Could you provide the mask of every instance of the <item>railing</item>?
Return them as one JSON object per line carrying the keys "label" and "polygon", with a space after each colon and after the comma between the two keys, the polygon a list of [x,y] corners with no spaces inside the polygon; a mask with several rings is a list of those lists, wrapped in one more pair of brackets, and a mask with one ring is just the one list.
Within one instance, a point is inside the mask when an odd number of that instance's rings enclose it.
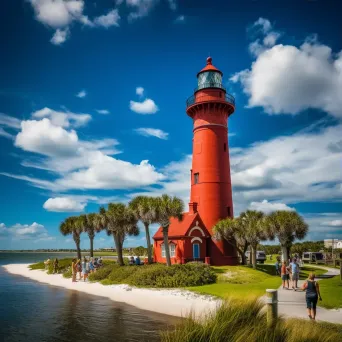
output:
{"label": "railing", "polygon": [[[187,99],[186,103],[186,107],[188,107],[196,103],[200,102],[211,101],[215,99],[215,97],[211,95],[201,95],[199,96],[193,95]],[[225,94],[225,96],[224,100],[227,102],[228,102],[234,106],[235,106],[235,99],[232,95],[228,94]],[[223,100],[222,98],[218,97],[217,96],[217,100]]]}
{"label": "railing", "polygon": [[194,91],[196,92],[196,91],[206,88],[217,88],[225,90],[227,89],[220,83],[216,82],[205,82],[201,84],[197,87],[196,87]]}

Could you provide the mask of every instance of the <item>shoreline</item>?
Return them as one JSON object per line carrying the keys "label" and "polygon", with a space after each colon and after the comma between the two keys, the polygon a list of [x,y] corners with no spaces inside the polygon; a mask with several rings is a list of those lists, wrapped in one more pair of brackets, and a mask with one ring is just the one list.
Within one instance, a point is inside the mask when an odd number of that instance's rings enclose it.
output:
{"label": "shoreline", "polygon": [[8,273],[25,277],[43,283],[54,286],[61,287],[65,289],[78,291],[92,295],[108,298],[113,301],[124,303],[145,310],[167,315],[179,317],[185,317],[191,313],[197,318],[207,314],[211,311],[216,310],[221,301],[213,297],[198,294],[186,290],[176,289],[158,289],[138,288],[127,285],[105,285],[95,282],[94,283],[79,281],[73,284],[71,279],[64,278],[62,274],[55,274],[48,275],[44,270],[31,270],[27,267],[31,264],[9,264],[2,266]]}

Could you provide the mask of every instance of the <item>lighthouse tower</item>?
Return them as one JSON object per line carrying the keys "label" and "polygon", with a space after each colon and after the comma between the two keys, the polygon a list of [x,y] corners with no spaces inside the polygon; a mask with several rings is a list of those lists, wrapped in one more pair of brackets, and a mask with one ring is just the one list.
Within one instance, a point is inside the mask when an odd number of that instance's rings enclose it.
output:
{"label": "lighthouse tower", "polygon": [[198,213],[211,237],[207,241],[207,254],[210,258],[210,263],[214,265],[228,265],[237,263],[236,250],[225,240],[214,240],[212,228],[219,220],[228,217],[233,218],[233,208],[228,141],[228,119],[235,109],[235,101],[234,97],[226,93],[226,89],[222,84],[223,73],[212,64],[212,57],[207,57],[207,64],[197,75],[198,83],[193,95],[187,100],[186,112],[193,120],[193,150],[191,176],[191,190],[189,208],[189,213]]}

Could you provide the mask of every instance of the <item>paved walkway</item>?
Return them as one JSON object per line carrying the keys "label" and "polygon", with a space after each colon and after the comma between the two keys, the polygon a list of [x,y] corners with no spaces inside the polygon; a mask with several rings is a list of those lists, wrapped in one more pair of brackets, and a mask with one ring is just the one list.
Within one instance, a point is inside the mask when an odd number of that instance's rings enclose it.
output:
{"label": "paved walkway", "polygon": [[[300,290],[295,291],[291,290],[283,289],[282,286],[278,289],[278,314],[287,317],[292,317],[306,318],[308,319],[306,307],[305,292]],[[320,307],[317,307],[317,314],[316,321],[327,321],[333,323],[338,323],[342,324],[342,309],[335,310],[333,309],[331,310]],[[323,275],[326,277],[329,276],[339,275],[339,271],[340,270],[326,267],[318,266],[329,271]],[[298,282],[298,286],[301,287],[304,281],[304,280]],[[314,267],[312,264],[310,267]],[[291,281],[290,284],[291,287]]]}

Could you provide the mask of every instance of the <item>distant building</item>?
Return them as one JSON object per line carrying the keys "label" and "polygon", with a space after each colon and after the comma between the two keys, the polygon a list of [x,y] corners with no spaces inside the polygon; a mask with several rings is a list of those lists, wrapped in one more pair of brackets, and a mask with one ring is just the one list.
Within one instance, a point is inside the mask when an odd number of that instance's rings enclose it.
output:
{"label": "distant building", "polygon": [[324,247],[327,248],[342,248],[342,240],[334,239],[325,239],[324,242]]}

